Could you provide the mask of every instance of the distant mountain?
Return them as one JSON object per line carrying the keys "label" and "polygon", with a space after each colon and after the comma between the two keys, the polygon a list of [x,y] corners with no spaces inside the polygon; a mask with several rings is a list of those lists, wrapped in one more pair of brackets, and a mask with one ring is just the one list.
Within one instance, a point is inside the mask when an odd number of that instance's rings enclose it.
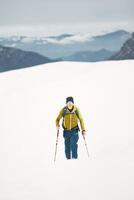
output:
{"label": "distant mountain", "polygon": [[112,56],[112,55],[116,53],[105,49],[101,49],[101,50],[93,52],[89,51],[78,52],[68,57],[63,58],[63,60],[72,61],[78,61],[89,62],[93,62],[106,60]]}
{"label": "distant mountain", "polygon": [[48,58],[33,52],[23,51],[19,49],[8,47],[6,47],[0,46],[0,72],[2,72],[10,70],[24,68],[41,64],[46,63],[48,63],[53,62],[58,60],[52,60]]}
{"label": "distant mountain", "polygon": [[122,30],[117,31],[113,32],[98,36],[93,37],[93,39],[90,43],[90,47],[92,47],[92,50],[106,49],[108,50],[117,52],[121,47],[124,42],[131,37],[131,34],[129,32]]}
{"label": "distant mountain", "polygon": [[69,37],[72,37],[74,35],[70,34],[61,34],[63,35],[55,36],[51,36],[47,37],[50,38],[54,39],[59,40],[59,41]]}
{"label": "distant mountain", "polygon": [[78,52],[89,51],[98,51],[102,49],[107,49],[108,51],[112,51],[116,52],[119,51],[124,42],[132,36],[129,32],[123,30],[119,30],[117,31],[105,34],[92,37],[88,34],[64,34],[56,36],[44,37],[33,37],[19,36],[15,36],[4,38],[0,37],[0,44],[4,46],[8,46],[18,48],[27,51],[32,51],[48,57],[52,59],[56,59],[60,57],[67,57]]}
{"label": "distant mountain", "polygon": [[121,60],[130,59],[134,59],[134,33],[133,33],[131,38],[126,41],[123,45],[119,52],[114,55],[109,59],[113,60]]}
{"label": "distant mountain", "polygon": [[96,36],[93,38],[98,40],[99,39],[104,40],[108,40],[111,39],[109,40],[113,39],[111,40],[120,38],[124,37],[129,34],[130,36],[129,32],[123,30],[119,30],[114,32],[113,32],[98,36]]}

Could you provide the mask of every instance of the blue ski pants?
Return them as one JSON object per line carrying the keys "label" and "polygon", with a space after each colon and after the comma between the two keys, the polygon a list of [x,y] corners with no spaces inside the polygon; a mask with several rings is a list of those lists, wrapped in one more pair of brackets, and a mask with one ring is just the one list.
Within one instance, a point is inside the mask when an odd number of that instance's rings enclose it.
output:
{"label": "blue ski pants", "polygon": [[65,148],[65,154],[67,159],[75,158],[76,160],[78,157],[78,145],[77,143],[79,139],[78,130],[79,129],[76,129],[72,130],[64,130],[63,133]]}

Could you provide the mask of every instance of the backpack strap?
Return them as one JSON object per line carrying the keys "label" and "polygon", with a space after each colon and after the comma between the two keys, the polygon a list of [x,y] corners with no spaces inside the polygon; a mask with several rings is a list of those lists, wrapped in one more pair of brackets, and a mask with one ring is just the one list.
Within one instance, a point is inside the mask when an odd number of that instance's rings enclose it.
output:
{"label": "backpack strap", "polygon": [[70,114],[76,114],[78,118],[79,118],[79,117],[78,113],[77,108],[71,113],[67,113],[67,107],[66,105],[63,109],[63,114],[62,112],[63,119],[65,115]]}
{"label": "backpack strap", "polygon": [[63,119],[66,114],[67,112],[67,107],[65,106],[63,109],[63,114],[62,112]]}

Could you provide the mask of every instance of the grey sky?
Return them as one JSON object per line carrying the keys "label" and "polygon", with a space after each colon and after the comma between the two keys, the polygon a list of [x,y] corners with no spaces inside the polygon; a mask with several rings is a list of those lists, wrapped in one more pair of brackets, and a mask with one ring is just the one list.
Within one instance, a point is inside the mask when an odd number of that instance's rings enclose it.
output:
{"label": "grey sky", "polygon": [[63,23],[68,24],[98,22],[107,22],[122,21],[120,22],[127,21],[134,21],[134,0],[21,0],[0,0],[0,25],[27,25],[48,24],[52,24]]}

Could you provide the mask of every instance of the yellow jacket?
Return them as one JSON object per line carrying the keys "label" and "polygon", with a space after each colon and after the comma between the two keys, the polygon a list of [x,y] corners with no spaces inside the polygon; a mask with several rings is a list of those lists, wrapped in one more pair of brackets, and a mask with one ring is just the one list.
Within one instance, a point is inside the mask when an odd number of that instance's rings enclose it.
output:
{"label": "yellow jacket", "polygon": [[[63,116],[63,126],[68,130],[70,130],[78,125],[78,121],[80,121],[81,129],[84,130],[85,130],[84,122],[80,111],[79,108],[74,105],[73,106],[73,110],[71,111],[68,110],[67,107],[62,108],[59,113],[56,119],[56,127],[58,127],[60,122],[60,120]],[[64,114],[65,110],[63,109],[67,109],[66,110],[65,116]]]}

